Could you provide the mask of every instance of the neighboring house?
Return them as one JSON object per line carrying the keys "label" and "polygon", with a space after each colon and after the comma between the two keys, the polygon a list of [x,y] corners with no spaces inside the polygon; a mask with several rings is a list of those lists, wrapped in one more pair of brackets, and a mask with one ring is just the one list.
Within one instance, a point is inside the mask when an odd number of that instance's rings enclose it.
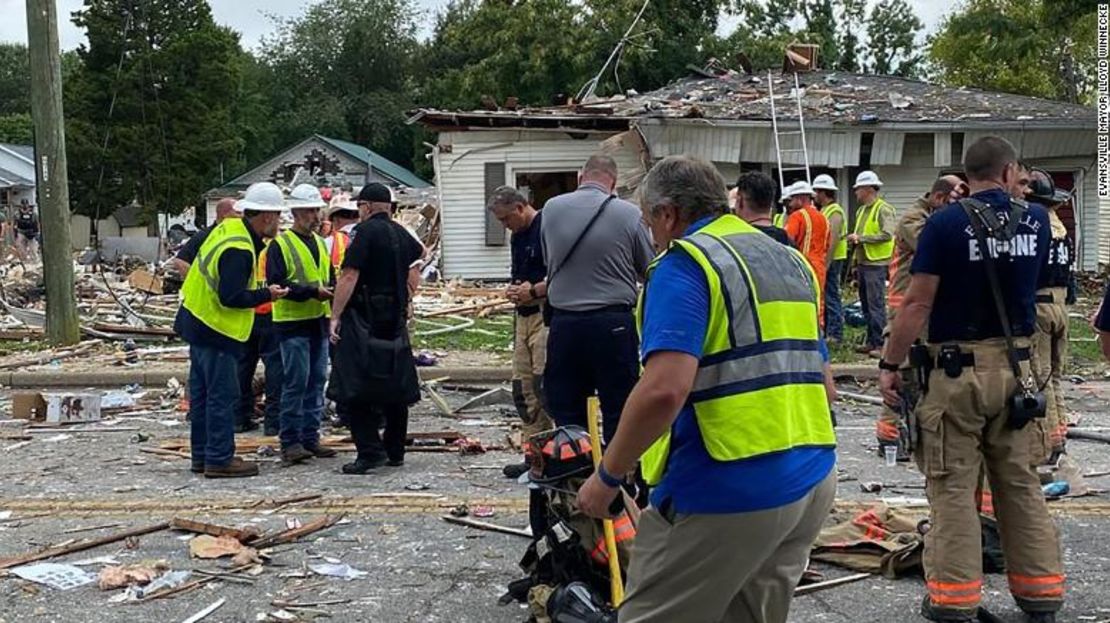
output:
{"label": "neighboring house", "polygon": [[[532,109],[458,112],[422,109],[411,118],[440,134],[433,155],[442,210],[444,277],[504,279],[511,263],[504,228],[485,211],[485,199],[494,188],[505,183],[528,187],[537,208],[553,195],[575,188],[577,170],[594,152],[607,152],[616,159],[622,173],[618,191],[629,196],[652,162],[669,155],[689,153],[712,161],[731,185],[743,170],[762,170],[779,180],[766,77],[731,74],[718,77],[681,80],[659,90],[630,97],[619,96],[582,105]],[[1100,206],[1096,184],[1095,112],[1093,108],[1015,95],[946,87],[894,77],[822,71],[797,74],[804,90],[803,111],[811,175],[830,173],[841,189],[839,200],[854,212],[856,202],[850,188],[857,172],[871,167],[884,180],[883,196],[901,210],[927,190],[938,175],[959,170],[965,147],[986,134],[1002,135],[1014,143],[1022,158],[1051,172],[1060,187],[1075,190],[1075,199],[1061,216],[1078,241],[1080,269],[1093,270],[1110,261],[1110,200]],[[797,128],[797,105],[791,96],[793,74],[774,75],[775,105],[782,131]],[[785,177],[787,185],[804,174],[794,171]]]}
{"label": "neighboring house", "polygon": [[24,199],[32,204],[36,204],[35,189],[36,178],[34,162],[34,146],[0,143],[0,209],[7,214],[9,207],[15,208],[19,206]]}
{"label": "neighboring house", "polygon": [[380,182],[395,188],[425,188],[433,186],[407,169],[360,145],[319,135],[314,135],[281,152],[260,165],[205,194],[208,222],[214,219],[215,205],[222,197],[237,197],[252,183],[267,181],[288,185],[295,181],[302,182],[312,181],[322,185],[338,186],[346,183],[357,189],[369,182]]}

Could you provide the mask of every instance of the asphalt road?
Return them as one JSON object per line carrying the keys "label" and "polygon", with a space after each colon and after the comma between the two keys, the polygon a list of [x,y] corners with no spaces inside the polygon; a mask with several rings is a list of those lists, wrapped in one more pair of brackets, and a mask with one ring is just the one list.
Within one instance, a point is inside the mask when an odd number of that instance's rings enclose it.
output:
{"label": "asphalt road", "polygon": [[[526,523],[523,486],[503,479],[498,469],[514,455],[499,451],[477,456],[410,452],[405,466],[362,477],[342,476],[337,469],[349,456],[285,468],[271,458],[259,457],[263,474],[248,480],[212,481],[189,474],[187,460],[143,454],[138,450],[187,433],[187,427],[150,420],[120,423],[142,428],[152,439],[132,444],[129,433],[68,433],[71,437],[50,442],[51,435],[36,435],[32,443],[9,450],[12,442],[0,441],[0,512],[11,511],[11,517],[0,520],[0,559],[73,538],[95,537],[180,516],[230,525],[255,525],[270,532],[283,529],[292,521],[308,522],[325,514],[347,513],[342,523],[300,542],[276,547],[271,562],[248,585],[221,580],[176,597],[135,604],[109,603],[119,591],[100,591],[94,584],[62,591],[10,577],[0,578],[0,622],[126,622],[181,621],[222,598],[225,604],[203,620],[207,623],[259,621],[280,609],[274,602],[345,602],[318,606],[330,621],[511,623],[528,618],[521,606],[496,604],[507,583],[520,576],[516,564],[527,543],[522,538],[449,525],[439,517],[456,504],[492,506],[494,516],[486,520],[520,528]],[[1060,621],[1110,621],[1110,502],[1093,496],[1054,507],[1062,535],[1069,582],[1068,604]],[[846,503],[921,496],[921,476],[909,465],[888,468],[872,453],[874,406],[844,404],[839,410],[841,484],[838,498]],[[892,581],[874,578],[796,598],[790,620],[799,622],[916,621],[923,588],[919,577]],[[171,530],[140,537],[135,543],[109,545],[55,560],[62,563],[108,555],[123,563],[165,560],[172,569],[219,569],[216,561],[190,560],[185,535]],[[493,407],[460,418],[440,417],[424,402],[414,414],[412,430],[458,430],[490,444],[503,444],[512,415]],[[1110,427],[1110,383],[1091,383],[1068,388],[1084,427]],[[1110,454],[1102,443],[1071,442],[1071,455],[1088,471],[1110,471]],[[1008,596],[1003,576],[989,576],[985,603],[1006,621],[1021,621]],[[353,581],[315,575],[306,566],[336,560],[368,573]],[[905,488],[876,494],[862,493],[857,482],[878,481]],[[310,493],[322,493],[321,499],[275,508],[269,501]],[[849,573],[841,569],[817,566],[831,578]],[[1091,479],[1094,486],[1110,487],[1110,476]],[[76,534],[67,530],[116,524]],[[462,396],[447,396],[456,405]]]}

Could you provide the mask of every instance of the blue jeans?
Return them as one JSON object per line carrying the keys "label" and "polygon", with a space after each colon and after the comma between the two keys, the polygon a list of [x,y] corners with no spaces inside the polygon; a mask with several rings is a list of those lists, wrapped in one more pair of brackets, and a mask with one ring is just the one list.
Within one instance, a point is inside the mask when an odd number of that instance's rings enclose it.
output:
{"label": "blue jeans", "polygon": [[549,413],[558,426],[575,425],[587,428],[587,398],[597,393],[602,411],[602,435],[606,443],[613,438],[626,400],[639,378],[639,340],[632,312],[599,310],[588,312],[555,312],[548,332],[547,355],[543,385]]}
{"label": "blue jeans", "polygon": [[193,343],[190,347],[190,371],[189,382],[191,441],[192,460],[195,465],[226,466],[234,456],[234,431],[235,409],[240,396],[236,373],[238,360],[236,356],[219,349]]}
{"label": "blue jeans", "polygon": [[844,324],[843,305],[841,297],[841,277],[847,260],[833,260],[827,268],[824,297],[825,329],[826,337],[839,341],[843,339],[843,328]]}
{"label": "blue jeans", "polygon": [[284,382],[282,394],[280,426],[280,441],[283,449],[298,443],[310,448],[319,444],[319,431],[324,405],[324,390],[327,377],[328,341],[323,334],[311,337],[300,335],[282,335],[280,343]]}
{"label": "blue jeans", "polygon": [[237,423],[244,423],[252,419],[255,405],[255,397],[253,385],[257,364],[261,360],[265,368],[265,412],[264,421],[267,428],[279,428],[280,408],[283,383],[282,364],[279,335],[267,317],[264,321],[261,316],[256,316],[255,326],[238,365],[238,377],[240,389],[240,398],[237,410]]}
{"label": "blue jeans", "polygon": [[857,267],[858,273],[861,304],[867,324],[867,332],[866,345],[875,348],[880,348],[883,343],[883,333],[886,323],[886,280],[888,272],[888,267],[884,265],[862,265]]}

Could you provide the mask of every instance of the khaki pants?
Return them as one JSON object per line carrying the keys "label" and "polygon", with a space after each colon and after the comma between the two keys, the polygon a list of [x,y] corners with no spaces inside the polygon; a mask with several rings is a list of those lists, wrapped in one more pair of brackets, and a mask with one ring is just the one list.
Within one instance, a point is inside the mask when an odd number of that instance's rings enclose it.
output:
{"label": "khaki pants", "polygon": [[546,411],[542,395],[542,381],[546,358],[547,329],[543,323],[542,313],[537,313],[527,316],[517,315],[515,321],[512,386],[515,405],[523,423],[522,438],[526,444],[531,436],[552,428],[552,422]]}
{"label": "khaki pants", "polygon": [[836,490],[836,472],[834,468],[827,477],[803,498],[786,506],[751,513],[678,515],[670,522],[654,507],[642,513],[628,573],[628,594],[619,611],[619,623],[786,623],[794,590],[806,566],[811,547],[831,509]]}
{"label": "khaki pants", "polygon": [[[917,464],[926,477],[926,493],[931,505],[932,527],[926,536],[923,560],[930,599],[935,607],[973,614],[980,602],[982,585],[980,524],[976,507],[976,493],[984,466],[993,490],[993,504],[1000,531],[1007,568],[1010,591],[1022,610],[1056,611],[1061,606],[1064,593],[1064,579],[1058,533],[1048,513],[1030,452],[1035,431],[1030,424],[1017,431],[1007,425],[1008,400],[1018,387],[1007,359],[1004,342],[999,339],[959,345],[963,351],[975,354],[974,368],[964,368],[959,378],[951,379],[940,369],[931,372],[928,391],[917,412],[921,432],[916,453]],[[1018,339],[1017,347],[1028,346],[1027,340]],[[1028,362],[1022,362],[1023,372],[1028,373]],[[929,348],[934,356],[939,348]]]}
{"label": "khaki pants", "polygon": [[1034,365],[1041,383],[1045,383],[1045,393],[1047,401],[1047,417],[1040,423],[1046,437],[1047,451],[1037,464],[1043,463],[1052,452],[1065,450],[1068,419],[1060,384],[1068,352],[1068,318],[1065,304],[1066,288],[1051,288],[1038,291],[1038,296],[1049,295],[1053,297],[1053,302],[1036,303],[1036,329],[1032,343]]}

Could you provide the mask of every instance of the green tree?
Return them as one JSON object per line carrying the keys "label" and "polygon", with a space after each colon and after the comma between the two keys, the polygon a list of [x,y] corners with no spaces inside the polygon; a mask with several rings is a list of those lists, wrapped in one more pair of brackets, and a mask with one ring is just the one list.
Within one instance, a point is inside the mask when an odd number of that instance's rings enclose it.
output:
{"label": "green tree", "polygon": [[1089,102],[1094,94],[1096,2],[1059,3],[1046,0],[970,0],[962,10],[945,18],[936,34],[930,39],[928,53],[937,80],[956,86],[967,86],[1064,100]]}
{"label": "green tree", "polygon": [[840,0],[840,16],[841,30],[838,41],[839,45],[839,60],[835,67],[841,70],[851,72],[857,72],[862,70],[864,65],[861,59],[861,49],[860,34],[865,28],[866,6],[866,0]]}
{"label": "green tree", "polygon": [[7,115],[25,113],[30,114],[30,71],[27,45],[19,43],[0,43],[0,115]]}
{"label": "green tree", "polygon": [[870,60],[867,67],[870,73],[908,77],[915,77],[922,59],[916,39],[924,25],[905,0],[882,0],[872,7],[867,23],[866,30],[868,39],[867,44]]}
{"label": "green tree", "polygon": [[0,142],[27,145],[33,144],[34,140],[34,132],[32,120],[29,113],[12,113],[0,115]]}
{"label": "green tree", "polygon": [[836,32],[836,23],[833,0],[809,0],[802,5],[809,42],[820,46],[820,53],[818,62],[820,67],[834,68],[839,61],[840,52]]}
{"label": "green tree", "polygon": [[413,96],[417,85],[416,64],[418,50],[416,12],[410,0],[326,0],[311,6],[303,14],[280,23],[276,35],[263,41],[260,59],[269,73],[261,79],[268,84],[266,93],[273,115],[275,144],[280,147],[297,142],[314,132],[367,145],[400,164],[410,165],[413,159],[413,130],[404,124],[404,115],[415,103]]}
{"label": "green tree", "polygon": [[233,122],[232,108],[239,80],[237,60],[241,54],[237,33],[216,25],[205,0],[86,0],[84,7],[73,15],[74,23],[85,30],[88,42],[77,49],[80,65],[74,69],[66,87],[67,145],[69,150],[71,198],[76,210],[86,214],[108,215],[118,207],[136,201],[150,214],[163,211],[175,213],[196,202],[204,191],[218,183],[221,166],[234,162],[242,150],[242,141]]}

